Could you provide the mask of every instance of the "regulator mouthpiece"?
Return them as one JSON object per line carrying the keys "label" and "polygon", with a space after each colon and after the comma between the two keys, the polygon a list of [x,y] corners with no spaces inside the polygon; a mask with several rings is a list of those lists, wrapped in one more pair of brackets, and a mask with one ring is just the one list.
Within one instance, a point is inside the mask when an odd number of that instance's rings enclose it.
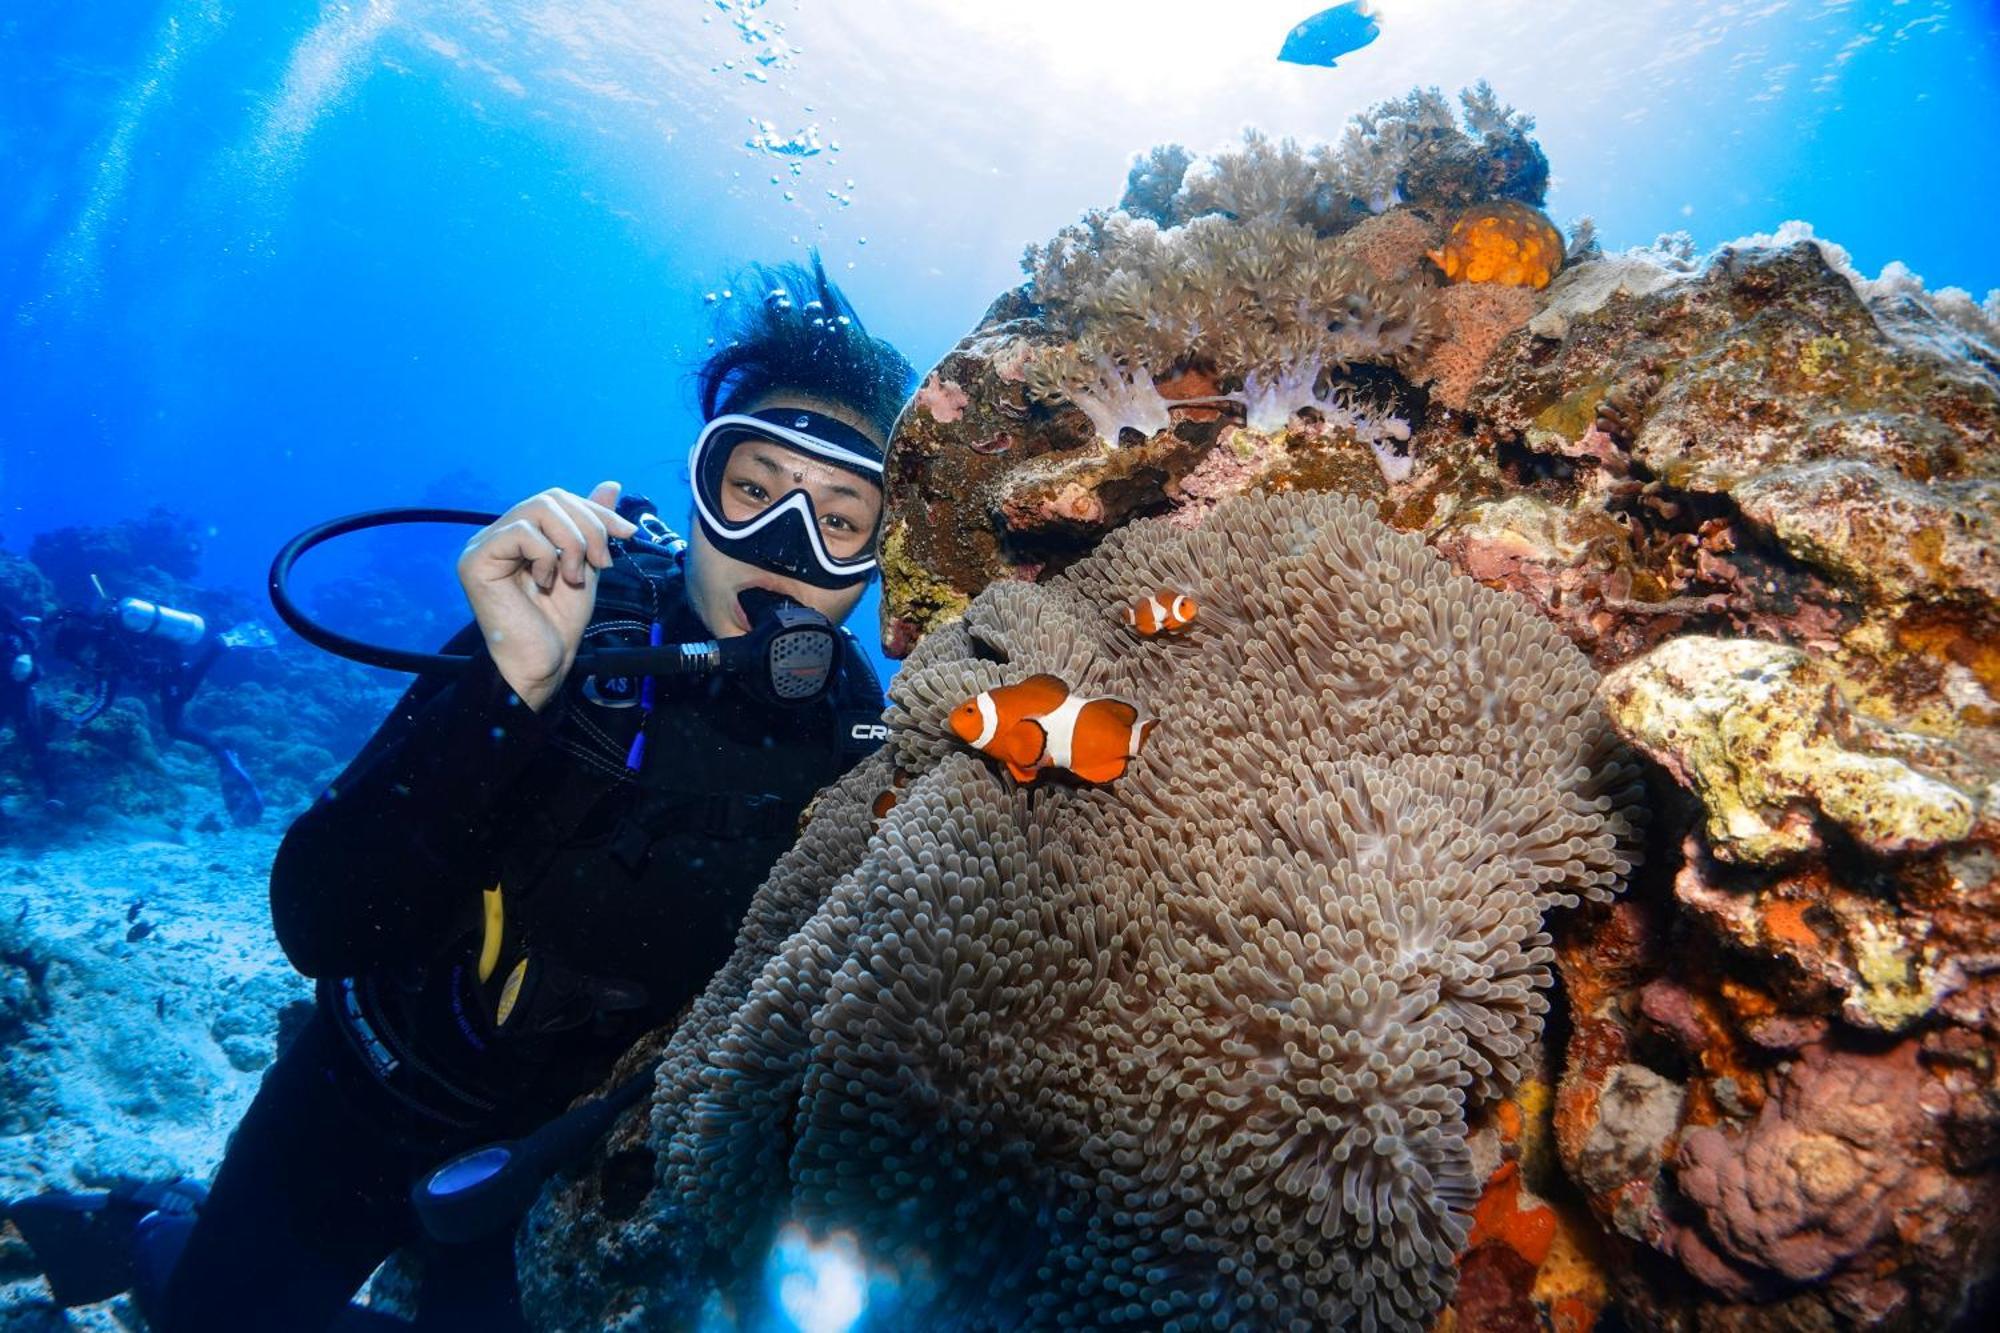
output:
{"label": "regulator mouthpiece", "polygon": [[738,598],[753,624],[749,634],[720,641],[723,670],[738,677],[757,694],[780,704],[803,704],[820,698],[831,685],[838,661],[838,631],[825,616],[775,591],[749,587]]}

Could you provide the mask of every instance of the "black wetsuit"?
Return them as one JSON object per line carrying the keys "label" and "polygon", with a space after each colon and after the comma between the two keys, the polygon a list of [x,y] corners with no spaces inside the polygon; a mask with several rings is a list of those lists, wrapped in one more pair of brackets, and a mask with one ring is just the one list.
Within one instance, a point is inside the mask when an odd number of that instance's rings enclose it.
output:
{"label": "black wetsuit", "polygon": [[38,658],[36,636],[8,609],[0,606],[0,726],[12,727],[16,742],[28,751],[31,767],[46,799],[54,796],[55,790],[48,749],[48,729],[35,688],[42,675]]}
{"label": "black wetsuit", "polygon": [[[770,706],[726,678],[659,682],[638,772],[626,767],[641,715],[630,690],[572,679],[540,716],[515,699],[482,650],[460,678],[420,680],[345,773],[286,834],[270,883],[277,935],[293,964],[318,981],[316,1014],[279,1060],[234,1137],[155,1318],[162,1330],[308,1330],[364,1326],[346,1301],[382,1259],[418,1235],[406,1197],[413,1178],[461,1150],[532,1128],[598,1085],[637,1036],[672,1019],[726,958],[752,892],[793,839],[807,800],[874,747],[883,698],[858,648],[844,641],[840,681],[824,701],[800,709]],[[518,1328],[510,1228],[492,1243],[430,1253],[420,1327]],[[656,567],[621,603],[606,575],[588,640],[641,641],[656,614],[668,641],[707,638],[673,574]],[[447,650],[465,652],[480,642],[469,628]]]}

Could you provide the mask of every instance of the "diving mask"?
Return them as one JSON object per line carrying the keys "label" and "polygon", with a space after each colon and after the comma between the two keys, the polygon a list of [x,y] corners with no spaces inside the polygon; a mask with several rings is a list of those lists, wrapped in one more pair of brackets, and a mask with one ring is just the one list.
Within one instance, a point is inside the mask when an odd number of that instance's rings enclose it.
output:
{"label": "diving mask", "polygon": [[[865,434],[825,414],[797,408],[772,408],[746,414],[724,414],[707,423],[690,453],[689,470],[697,519],[707,540],[721,553],[761,569],[831,591],[851,587],[868,579],[877,567],[874,530],[844,540],[825,531],[811,492],[797,484],[749,516],[731,519],[726,502],[732,459],[760,441],[781,446],[852,474],[874,487],[879,498],[884,477],[880,449]],[[738,470],[768,493],[780,491],[784,469],[760,465],[753,451]]]}

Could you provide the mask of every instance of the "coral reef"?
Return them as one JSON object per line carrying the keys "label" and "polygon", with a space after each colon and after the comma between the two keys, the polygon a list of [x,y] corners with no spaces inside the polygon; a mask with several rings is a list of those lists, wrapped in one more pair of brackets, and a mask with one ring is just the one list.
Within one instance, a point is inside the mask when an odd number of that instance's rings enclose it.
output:
{"label": "coral reef", "polygon": [[[1490,186],[1524,161],[1501,152],[1431,196],[1429,166],[1487,143],[1457,127],[1443,100],[1421,96],[1358,120],[1335,150],[1257,141],[1210,164],[1162,153],[1136,166],[1127,202],[1137,253],[1193,223],[1298,235],[1387,290],[1421,288],[1428,345],[1418,354],[1323,362],[1315,392],[1409,424],[1382,457],[1335,411],[1243,417],[1250,376],[1210,354],[1167,365],[1139,317],[1010,292],[940,366],[968,397],[956,423],[906,416],[892,449],[890,506],[915,583],[888,580],[885,623],[900,651],[944,633],[989,584],[1056,579],[1127,525],[1152,516],[1201,532],[1240,494],[1347,493],[1484,584],[1519,595],[1607,672],[1606,712],[1646,760],[1653,820],[1644,876],[1625,899],[1558,918],[1551,927],[1568,1026],[1515,1094],[1468,1118],[1472,1174],[1483,1183],[1451,1313],[1458,1327],[1732,1329],[1983,1327],[1977,1294],[2000,1244],[2000,814],[2000,298],[1931,290],[1895,263],[1873,278],[1799,222],[1698,255],[1685,234],[1611,254],[1580,225],[1547,287],[1439,282],[1453,221],[1498,199],[1540,200]],[[1170,427],[1108,447],[1085,414],[1029,394],[1026,368],[1089,337],[1136,393],[1149,382]],[[1101,289],[1087,237],[1075,232],[1071,292]]]}
{"label": "coral reef", "polygon": [[[1603,686],[1608,709],[1621,731],[1701,798],[1706,813],[1705,844],[1717,858],[1744,863],[1773,863],[1820,845],[1819,821],[1828,821],[1878,855],[1930,848],[1967,837],[1978,809],[1977,796],[1922,774],[1892,755],[1869,753],[1842,741],[1856,730],[1829,674],[1805,653],[1778,644],[1690,635],[1674,639],[1608,676]],[[1864,741],[1892,749],[1897,734],[1878,727]],[[1903,743],[1927,749],[1925,738],[1908,736]]]}
{"label": "coral reef", "polygon": [[[1461,409],[1486,360],[1538,310],[1533,290],[1563,262],[1562,238],[1538,212],[1547,172],[1527,118],[1503,107],[1484,84],[1462,95],[1463,120],[1436,90],[1416,92],[1357,117],[1337,145],[1302,146],[1249,131],[1240,146],[1203,159],[1169,144],[1135,163],[1119,208],[1093,211],[1025,255],[1029,283],[1000,300],[936,372],[899,429],[889,528],[899,533],[906,559],[885,573],[893,644],[907,645],[991,580],[1057,571],[1105,530],[1199,493],[1227,425],[1281,441],[1262,480],[1279,488],[1293,475],[1317,490],[1328,472],[1370,470],[1388,487],[1421,483],[1424,451],[1412,443],[1432,405]],[[971,496],[996,518],[985,531],[937,520]]]}
{"label": "coral reef", "polygon": [[1539,203],[1547,169],[1527,135],[1533,122],[1501,106],[1486,84],[1464,94],[1465,130],[1436,90],[1421,91],[1358,116],[1338,148],[1305,149],[1249,131],[1241,148],[1198,162],[1176,144],[1158,148],[1135,165],[1119,209],[1093,212],[1025,255],[1032,297],[1059,343],[1034,350],[1027,378],[1031,397],[1043,403],[1070,403],[1088,415],[1101,441],[1116,446],[1125,430],[1147,438],[1171,427],[1170,409],[1153,382],[1193,365],[1235,387],[1210,398],[1239,403],[1252,430],[1280,431],[1297,412],[1329,408],[1327,383],[1356,363],[1411,369],[1437,340],[1429,304],[1430,280],[1356,261],[1355,246],[1341,235],[1396,204],[1418,203],[1464,210],[1432,255],[1450,280],[1544,286],[1563,256],[1560,234],[1531,206]]}
{"label": "coral reef", "polygon": [[0,548],[0,607],[17,617],[38,617],[46,615],[56,603],[55,591],[46,576],[33,562]]}
{"label": "coral reef", "polygon": [[[1914,1045],[1906,1044],[1883,1055],[1835,1054],[1811,1046],[1785,1075],[1780,1089],[1746,1130],[1736,1131],[1711,1126],[1692,1130],[1681,1140],[1675,1174],[1682,1193],[1700,1211],[1700,1225],[1680,1232],[1678,1255],[1694,1275],[1725,1294],[1748,1298],[1764,1279],[1799,1285],[1842,1273],[1901,1217],[1914,1232],[1932,1229],[1916,1219],[1965,1207],[1943,1170],[1924,1165],[1916,1138],[1924,1118],[1917,1100],[1921,1083]],[[1903,1297],[1863,1268],[1836,1285],[1836,1299],[1871,1324],[1895,1310]]]}
{"label": "coral reef", "polygon": [[[1115,446],[1126,429],[1148,438],[1171,427],[1167,401],[1153,385],[1157,378],[1191,364],[1209,367],[1240,386],[1211,399],[1238,402],[1253,430],[1277,431],[1302,409],[1325,410],[1330,402],[1323,385],[1331,373],[1356,362],[1408,366],[1432,344],[1427,285],[1389,284],[1349,258],[1349,247],[1302,224],[1256,212],[1235,221],[1217,211],[1168,230],[1119,213],[1094,213],[1027,255],[1034,298],[1067,341],[1038,349],[1026,368],[1029,392],[1040,402],[1070,402],[1090,417],[1100,439]],[[1269,147],[1252,137],[1245,156]]]}
{"label": "coral reef", "polygon": [[[1482,1187],[1469,1118],[1493,1114],[1533,1069],[1549,976],[1545,910],[1609,897],[1627,874],[1634,777],[1591,699],[1596,675],[1554,629],[1513,598],[1481,588],[1344,497],[1304,496],[1225,502],[1194,530],[1158,520],[1127,525],[1057,578],[996,584],[918,646],[892,688],[893,745],[820,799],[799,843],[760,890],[734,956],[667,1044],[651,1124],[616,1143],[603,1168],[544,1196],[520,1243],[532,1315],[550,1328],[693,1327],[705,1304],[752,1310],[765,1256],[784,1224],[851,1235],[870,1264],[900,1277],[895,1327],[1427,1328],[1451,1294],[1468,1240],[1485,1262],[1540,1264],[1554,1244],[1547,1212]],[[952,737],[948,716],[969,695],[1037,671],[1142,701],[1160,725],[1126,775],[1104,786],[1019,787]],[[1124,630],[1121,609],[1161,585],[1188,590],[1202,611],[1184,634],[1146,641]]]}

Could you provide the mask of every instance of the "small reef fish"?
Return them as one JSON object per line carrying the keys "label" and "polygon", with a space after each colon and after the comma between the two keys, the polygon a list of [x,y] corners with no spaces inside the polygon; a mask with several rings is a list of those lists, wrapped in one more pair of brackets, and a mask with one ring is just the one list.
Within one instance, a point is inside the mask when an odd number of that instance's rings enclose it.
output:
{"label": "small reef fish", "polygon": [[1141,717],[1133,703],[1113,697],[1090,698],[1072,694],[1067,684],[1054,675],[1040,674],[1020,682],[980,693],[954,709],[948,721],[953,733],[970,746],[1001,760],[1018,783],[1032,783],[1047,769],[1060,769],[1091,783],[1109,782],[1123,775],[1129,760],[1138,754],[1156,721]]}
{"label": "small reef fish", "polygon": [[1346,3],[1321,11],[1302,21],[1290,30],[1277,58],[1285,62],[1331,68],[1336,66],[1337,58],[1361,49],[1373,42],[1381,31],[1368,0],[1351,0]]}
{"label": "small reef fish", "polygon": [[1195,620],[1198,609],[1196,602],[1188,595],[1170,590],[1162,590],[1124,607],[1122,615],[1125,624],[1143,637],[1151,637],[1163,632],[1172,632],[1184,629]]}
{"label": "small reef fish", "polygon": [[901,789],[907,784],[910,776],[898,767],[892,771],[889,785],[883,788],[874,798],[871,804],[871,813],[874,819],[879,822],[892,810],[899,801]]}

